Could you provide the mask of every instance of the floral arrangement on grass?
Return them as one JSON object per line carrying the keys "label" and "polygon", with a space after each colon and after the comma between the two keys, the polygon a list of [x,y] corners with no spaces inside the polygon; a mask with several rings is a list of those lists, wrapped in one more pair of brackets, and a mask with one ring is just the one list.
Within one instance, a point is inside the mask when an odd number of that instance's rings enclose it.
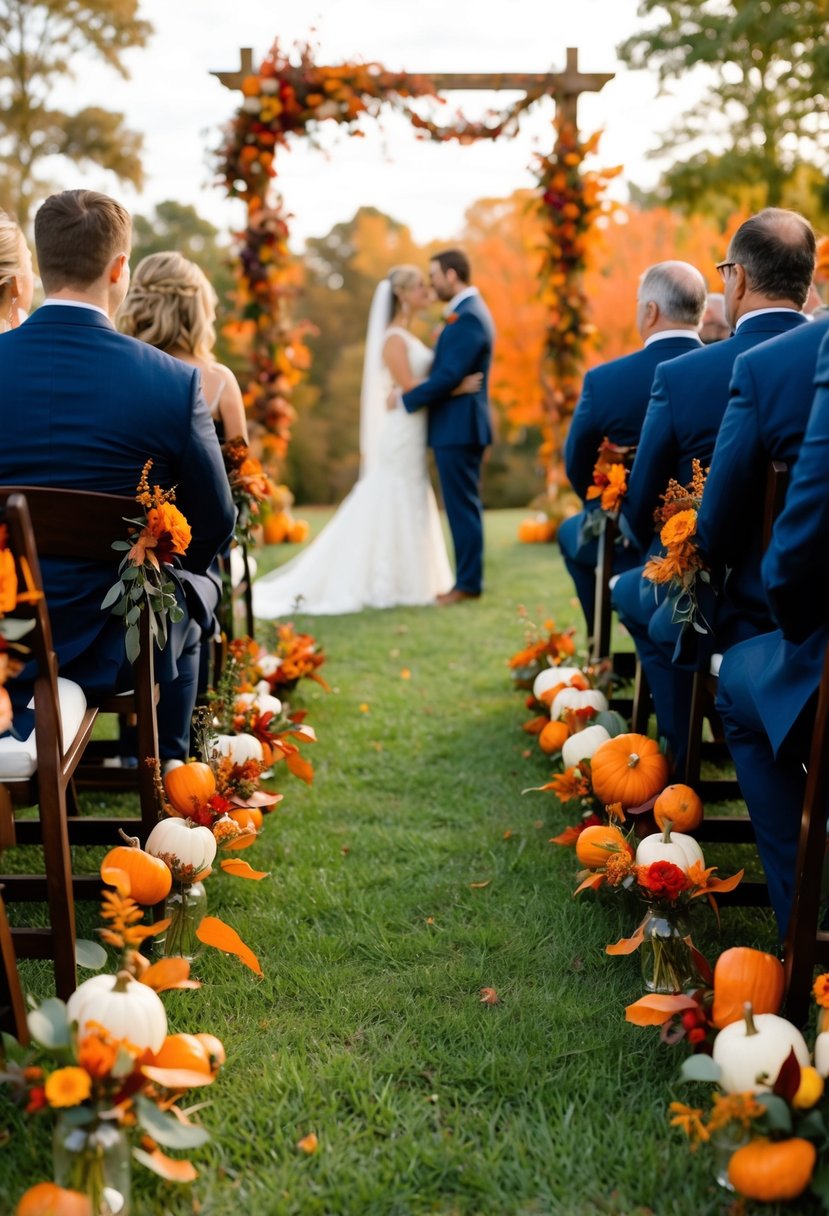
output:
{"label": "floral arrangement on grass", "polygon": [[164,490],[158,485],[150,486],[148,477],[154,461],[148,460],[143,467],[136,493],[136,502],[144,509],[140,516],[128,519],[130,539],[113,541],[112,548],[125,554],[118,567],[119,578],[104,598],[101,608],[123,617],[126,630],[126,653],[129,661],[134,662],[140,650],[139,621],[142,611],[148,611],[152,638],[161,649],[167,644],[167,619],[174,622],[182,618],[183,610],[176,601],[175,586],[164,568],[172,565],[174,557],[185,555],[191,539],[191,530],[185,517],[174,505],[175,489]]}
{"label": "floral arrangement on grass", "polygon": [[521,521],[518,527],[517,536],[520,543],[528,544],[537,543],[549,543],[555,539],[558,529],[558,521],[543,511],[539,511]]}
{"label": "floral arrangement on grass", "polygon": [[247,637],[236,639],[230,644],[230,654],[238,664],[237,691],[266,693],[281,695],[294,689],[300,680],[308,678],[329,692],[329,686],[319,672],[326,660],[325,652],[313,635],[297,631],[293,623],[287,622],[274,626],[271,650]]}
{"label": "floral arrangement on grass", "polygon": [[513,681],[520,688],[532,688],[536,677],[548,667],[557,667],[575,655],[576,649],[574,637],[575,633],[574,627],[562,631],[557,629],[553,618],[546,618],[540,625],[531,620],[527,608],[519,604],[518,613],[524,631],[524,645],[508,659]]}
{"label": "floral arrangement on grass", "polygon": [[699,607],[697,581],[710,585],[710,575],[700,555],[694,539],[698,512],[702,501],[706,477],[699,460],[692,461],[693,475],[690,483],[684,487],[672,478],[663,497],[663,506],[657,510],[655,517],[665,554],[650,558],[643,569],[643,577],[657,585],[666,585],[672,602],[672,620],[682,625],[688,624],[699,633],[710,633],[711,629]]}

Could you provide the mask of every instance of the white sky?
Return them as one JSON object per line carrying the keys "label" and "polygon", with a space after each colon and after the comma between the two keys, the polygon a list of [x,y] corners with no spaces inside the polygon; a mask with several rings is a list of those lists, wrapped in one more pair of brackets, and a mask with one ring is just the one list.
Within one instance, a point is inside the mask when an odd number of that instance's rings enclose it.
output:
{"label": "white sky", "polygon": [[[600,94],[583,94],[578,106],[581,131],[605,130],[598,164],[625,164],[625,178],[645,187],[655,184],[660,167],[645,155],[682,104],[691,104],[696,88],[684,79],[682,96],[655,101],[657,88],[653,74],[628,72],[616,59],[615,46],[642,22],[636,15],[636,0],[300,0],[265,3],[260,0],[143,0],[140,13],[156,27],[149,46],[126,56],[132,78],[125,82],[93,60],[79,62],[76,81],[54,100],[73,109],[92,103],[124,111],[129,125],[143,133],[146,182],[142,195],[93,170],[81,176],[68,165],[57,170],[62,186],[89,185],[117,194],[133,211],[146,212],[166,197],[192,204],[223,231],[239,226],[244,212],[240,202],[226,200],[220,187],[213,186],[207,152],[219,143],[221,128],[241,99],[209,75],[210,70],[236,70],[241,46],[251,46],[258,64],[277,34],[284,46],[316,30],[320,62],[337,63],[357,57],[408,71],[539,71],[563,69],[567,45],[579,47],[581,70],[618,73]],[[416,239],[451,238],[461,228],[464,211],[476,198],[506,195],[534,181],[528,167],[534,151],[550,149],[553,104],[543,100],[523,121],[519,138],[460,148],[455,144],[434,145],[418,141],[407,122],[390,114],[366,127],[368,138],[356,141],[331,127],[328,155],[297,141],[289,154],[279,152],[280,183],[289,209],[295,213],[293,244],[323,233],[364,204],[374,205],[410,226]],[[448,95],[448,112],[460,106],[473,117],[515,95],[472,93]]]}

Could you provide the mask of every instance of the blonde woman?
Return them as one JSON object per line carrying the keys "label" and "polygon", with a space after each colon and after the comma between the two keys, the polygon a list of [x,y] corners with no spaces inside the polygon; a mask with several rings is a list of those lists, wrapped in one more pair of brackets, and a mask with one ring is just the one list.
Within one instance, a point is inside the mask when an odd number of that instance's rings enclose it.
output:
{"label": "blonde woman", "polygon": [[[269,619],[285,616],[296,610],[315,615],[351,613],[368,608],[429,604],[452,587],[453,579],[437,507],[428,472],[425,411],[409,415],[399,403],[393,411],[386,408],[393,388],[408,391],[427,377],[434,353],[411,332],[411,322],[434,298],[422,272],[412,265],[393,268],[375,291],[368,324],[361,398],[360,439],[361,470],[359,480],[315,541],[297,557],[253,584],[254,615]],[[482,377],[473,374],[456,387],[454,396],[477,391]]]}
{"label": "blonde woman", "polygon": [[200,267],[173,251],[148,255],[140,261],[133,274],[129,289],[118,316],[118,326],[121,332],[159,348],[174,357],[199,369],[204,394],[221,440],[241,437],[247,440],[247,427],[241,391],[233,373],[214,359],[212,352],[215,341],[216,294]]}
{"label": "blonde woman", "polygon": [[33,294],[33,280],[32,257],[22,231],[11,217],[0,210],[0,333],[16,328],[25,320],[31,307]]}

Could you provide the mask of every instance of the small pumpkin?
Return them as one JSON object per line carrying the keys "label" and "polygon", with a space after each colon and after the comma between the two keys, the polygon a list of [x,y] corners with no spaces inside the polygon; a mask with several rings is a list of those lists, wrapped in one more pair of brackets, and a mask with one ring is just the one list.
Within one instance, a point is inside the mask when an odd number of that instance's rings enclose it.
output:
{"label": "small pumpkin", "polygon": [[670,862],[687,872],[696,861],[704,866],[704,857],[700,846],[693,837],[677,832],[672,832],[669,826],[661,833],[652,833],[640,841],[636,854],[636,863],[640,866],[648,866],[658,861]]}
{"label": "small pumpkin", "polygon": [[52,1182],[41,1182],[28,1189],[21,1198],[15,1211],[15,1216],[95,1216],[89,1197],[74,1190],[66,1189]]}
{"label": "small pumpkin", "polygon": [[282,701],[268,692],[257,692],[255,693],[241,693],[237,695],[236,702],[237,712],[244,712],[252,707],[261,715],[270,712],[279,717],[282,711]]}
{"label": "small pumpkin", "polygon": [[811,1142],[799,1137],[794,1137],[787,1140],[773,1142],[765,1138],[756,1138],[737,1150],[731,1157],[728,1168],[728,1178],[737,1193],[749,1199],[764,1202],[782,1202],[799,1197],[807,1187],[812,1177],[816,1161],[816,1148]]}
{"label": "small pumpkin", "polygon": [[146,843],[146,851],[161,859],[169,866],[175,878],[182,877],[194,878],[210,867],[215,857],[217,846],[210,828],[192,825],[188,819],[167,818],[159,822],[153,829]]}
{"label": "small pumpkin", "polygon": [[230,757],[235,764],[243,764],[250,759],[263,763],[264,753],[261,741],[253,735],[246,733],[232,735],[219,735],[212,738],[210,742],[211,750],[225,757]]}
{"label": "small pumpkin", "polygon": [[544,753],[550,755],[560,751],[564,743],[570,737],[570,731],[565,722],[551,721],[543,727],[538,737],[539,746]]}
{"label": "small pumpkin", "polygon": [[581,865],[588,869],[598,869],[604,866],[611,855],[624,852],[633,857],[633,850],[621,830],[613,825],[591,825],[580,833],[576,841],[576,856]]}
{"label": "small pumpkin", "polygon": [[211,1064],[211,1068],[215,1073],[226,1061],[226,1055],[223,1043],[216,1036],[203,1032],[194,1035],[204,1046]]}
{"label": "small pumpkin", "polygon": [[128,875],[130,886],[130,894],[137,903],[149,906],[164,900],[171,890],[172,876],[169,869],[163,861],[141,849],[139,840],[121,833],[127,844],[114,847],[106,855],[101,864],[101,872],[110,867],[120,869]]}
{"label": "small pumpkin", "polygon": [[590,726],[569,737],[562,746],[562,758],[565,768],[572,768],[584,759],[591,759],[598,749],[611,738],[608,732],[603,726]]}
{"label": "small pumpkin", "polygon": [[213,1071],[208,1050],[204,1043],[194,1035],[182,1033],[166,1036],[160,1048],[154,1055],[152,1062],[153,1067],[202,1073],[208,1075]]}
{"label": "small pumpkin", "polygon": [[215,775],[209,765],[201,762],[192,762],[171,768],[165,773],[164,784],[166,794],[171,804],[181,815],[188,816],[203,808],[216,791]]}
{"label": "small pumpkin", "polygon": [[264,820],[263,812],[257,807],[246,807],[233,810],[227,812],[227,817],[237,823],[241,828],[246,829],[250,828],[257,832],[262,828]]}
{"label": "small pumpkin", "polygon": [[701,798],[691,787],[681,784],[674,784],[666,787],[658,797],[654,805],[653,812],[657,824],[662,830],[668,822],[674,830],[682,833],[694,831],[703,821],[703,804]]}
{"label": "small pumpkin", "polygon": [[668,762],[655,740],[639,734],[630,733],[616,736],[607,742],[593,757],[591,770],[593,791],[604,805],[620,802],[626,808],[642,805],[664,788],[668,777]]}
{"label": "small pumpkin", "polygon": [[[782,963],[770,954],[749,947],[733,947],[720,954],[714,967],[712,1018],[713,1024],[718,1030],[742,1018],[746,1001],[750,1002],[755,1014],[778,1013],[784,993],[785,979]],[[827,1055],[827,1069],[829,1069],[829,1055]],[[815,1052],[817,1061],[817,1043]]]}
{"label": "small pumpkin", "polygon": [[310,533],[310,526],[307,520],[301,519],[293,521],[290,527],[287,538],[290,543],[298,544],[303,543],[307,540]]}
{"label": "small pumpkin", "polygon": [[547,667],[535,677],[532,690],[536,699],[540,700],[543,694],[556,685],[566,686],[572,678],[580,674],[580,670],[575,667],[565,667]]}
{"label": "small pumpkin", "polygon": [[284,543],[289,533],[292,521],[287,512],[283,511],[276,511],[267,516],[263,524],[263,535],[265,543],[269,545]]}
{"label": "small pumpkin", "polygon": [[784,1062],[793,1050],[801,1069],[811,1064],[809,1051],[799,1030],[787,1020],[771,1013],[754,1015],[749,1001],[745,1003],[743,1019],[731,1023],[720,1030],[713,1042],[712,1057],[720,1068],[720,1086],[726,1093],[763,1092],[770,1091]]}
{"label": "small pumpkin", "polygon": [[167,1032],[167,1019],[163,1004],[154,989],[133,979],[126,971],[116,974],[96,975],[85,981],[72,993],[67,1003],[67,1015],[70,1022],[77,1022],[79,1035],[83,1036],[89,1023],[99,1023],[116,1039],[127,1039],[136,1046],[156,1052],[160,1049]]}
{"label": "small pumpkin", "polygon": [[592,707],[597,713],[608,710],[608,701],[604,694],[598,690],[588,688],[584,689],[569,685],[558,693],[551,705],[550,716],[553,721],[561,718],[567,709],[578,710]]}

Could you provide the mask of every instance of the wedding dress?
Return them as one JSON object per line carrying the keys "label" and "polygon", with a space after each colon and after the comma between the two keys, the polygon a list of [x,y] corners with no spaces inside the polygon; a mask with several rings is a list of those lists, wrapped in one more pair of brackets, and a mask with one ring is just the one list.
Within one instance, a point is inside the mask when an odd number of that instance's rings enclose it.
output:
{"label": "wedding dress", "polygon": [[[362,475],[325,528],[305,550],[285,565],[255,581],[253,589],[254,616],[271,619],[299,612],[314,615],[347,614],[370,608],[429,604],[454,585],[437,506],[428,473],[425,410],[409,415],[400,404],[391,412],[384,407],[394,382],[378,355],[377,342],[367,341],[361,416]],[[412,375],[419,381],[427,376],[433,357],[432,351],[405,329],[384,327],[380,339],[393,332],[404,338]]]}

